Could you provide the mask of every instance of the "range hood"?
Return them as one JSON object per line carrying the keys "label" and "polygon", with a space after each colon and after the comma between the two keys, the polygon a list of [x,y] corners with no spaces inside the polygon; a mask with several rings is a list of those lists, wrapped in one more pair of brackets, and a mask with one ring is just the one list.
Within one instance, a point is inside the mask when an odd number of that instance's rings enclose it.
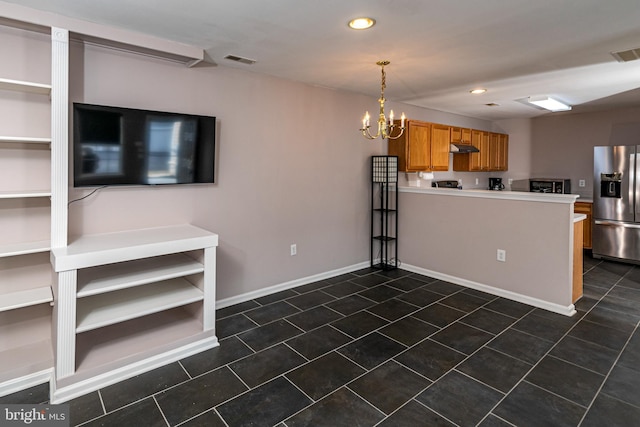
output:
{"label": "range hood", "polygon": [[456,154],[472,153],[479,152],[478,148],[472,145],[458,144],[451,143],[450,146],[450,152]]}

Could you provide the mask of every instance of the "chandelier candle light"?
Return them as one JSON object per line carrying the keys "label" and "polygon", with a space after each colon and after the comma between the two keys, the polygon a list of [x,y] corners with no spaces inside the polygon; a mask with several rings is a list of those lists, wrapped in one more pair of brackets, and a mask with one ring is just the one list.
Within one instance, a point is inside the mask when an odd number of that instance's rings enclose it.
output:
{"label": "chandelier candle light", "polygon": [[386,86],[386,75],[384,69],[385,66],[391,63],[388,61],[379,61],[375,63],[381,67],[381,94],[379,100],[380,108],[377,133],[373,136],[370,132],[370,117],[368,111],[366,112],[362,122],[362,127],[360,130],[365,138],[372,140],[380,137],[383,139],[397,139],[404,133],[405,127],[405,116],[402,112],[400,123],[400,132],[394,136],[391,136],[396,126],[394,123],[394,115],[393,110],[390,111],[388,123],[384,111],[384,105],[385,101],[384,94],[384,90]]}

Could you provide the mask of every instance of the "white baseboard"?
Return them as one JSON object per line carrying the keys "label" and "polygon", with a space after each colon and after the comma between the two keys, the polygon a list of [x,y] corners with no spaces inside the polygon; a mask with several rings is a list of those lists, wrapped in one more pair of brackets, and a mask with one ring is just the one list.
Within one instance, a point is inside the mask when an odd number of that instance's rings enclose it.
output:
{"label": "white baseboard", "polygon": [[[469,288],[474,289],[529,305],[567,316],[573,316],[576,312],[574,305],[564,306],[521,294],[461,278],[415,266],[408,264],[402,264],[401,268],[405,270],[463,286]],[[268,295],[284,290],[311,283],[336,276],[369,267],[371,262],[367,261],[357,264],[291,281],[275,285],[265,288],[217,301],[216,308],[222,308]]]}
{"label": "white baseboard", "polygon": [[52,382],[53,374],[53,367],[39,372],[34,373],[10,380],[0,384],[0,396],[5,396],[48,382]]}
{"label": "white baseboard", "polygon": [[365,268],[370,267],[370,261],[366,261],[357,264],[298,279],[249,292],[232,297],[221,299],[216,302],[216,309],[223,308],[271,294],[303,285],[355,271]]}
{"label": "white baseboard", "polygon": [[146,358],[124,366],[70,385],[58,388],[54,380],[51,384],[51,403],[55,404],[62,403],[113,384],[193,355],[217,346],[219,345],[217,338],[212,336],[151,357]]}
{"label": "white baseboard", "polygon": [[415,266],[407,264],[403,264],[401,269],[460,285],[469,288],[485,292],[494,295],[502,297],[536,307],[567,316],[573,316],[576,312],[574,305],[564,306],[510,291],[461,278]]}

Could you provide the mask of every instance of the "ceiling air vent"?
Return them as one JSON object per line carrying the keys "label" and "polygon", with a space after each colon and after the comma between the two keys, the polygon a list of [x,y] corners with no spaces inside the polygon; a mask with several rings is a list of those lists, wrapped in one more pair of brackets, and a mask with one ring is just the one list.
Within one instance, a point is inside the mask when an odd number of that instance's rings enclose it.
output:
{"label": "ceiling air vent", "polygon": [[251,59],[233,55],[228,55],[223,58],[226,59],[250,65],[255,64],[256,60]]}
{"label": "ceiling air vent", "polygon": [[631,49],[623,51],[611,52],[612,56],[619,62],[628,62],[640,59],[640,48],[634,48],[636,49]]}

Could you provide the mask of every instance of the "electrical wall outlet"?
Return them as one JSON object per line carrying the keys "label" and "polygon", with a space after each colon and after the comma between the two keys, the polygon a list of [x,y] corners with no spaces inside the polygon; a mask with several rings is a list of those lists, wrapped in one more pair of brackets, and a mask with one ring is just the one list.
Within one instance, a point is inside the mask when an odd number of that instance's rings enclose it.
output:
{"label": "electrical wall outlet", "polygon": [[297,245],[295,244],[291,244],[290,249],[290,254],[291,256],[295,256],[297,253]]}
{"label": "electrical wall outlet", "polygon": [[477,178],[475,178],[475,185],[479,185],[479,179]]}
{"label": "electrical wall outlet", "polygon": [[497,261],[504,262],[506,262],[506,250],[500,249],[498,249],[497,252]]}
{"label": "electrical wall outlet", "polygon": [[581,187],[585,187],[586,185],[586,181],[584,179],[580,179],[578,184],[580,188]]}
{"label": "electrical wall outlet", "polygon": [[511,185],[512,185],[513,181],[513,179],[511,178],[508,179],[508,184]]}

